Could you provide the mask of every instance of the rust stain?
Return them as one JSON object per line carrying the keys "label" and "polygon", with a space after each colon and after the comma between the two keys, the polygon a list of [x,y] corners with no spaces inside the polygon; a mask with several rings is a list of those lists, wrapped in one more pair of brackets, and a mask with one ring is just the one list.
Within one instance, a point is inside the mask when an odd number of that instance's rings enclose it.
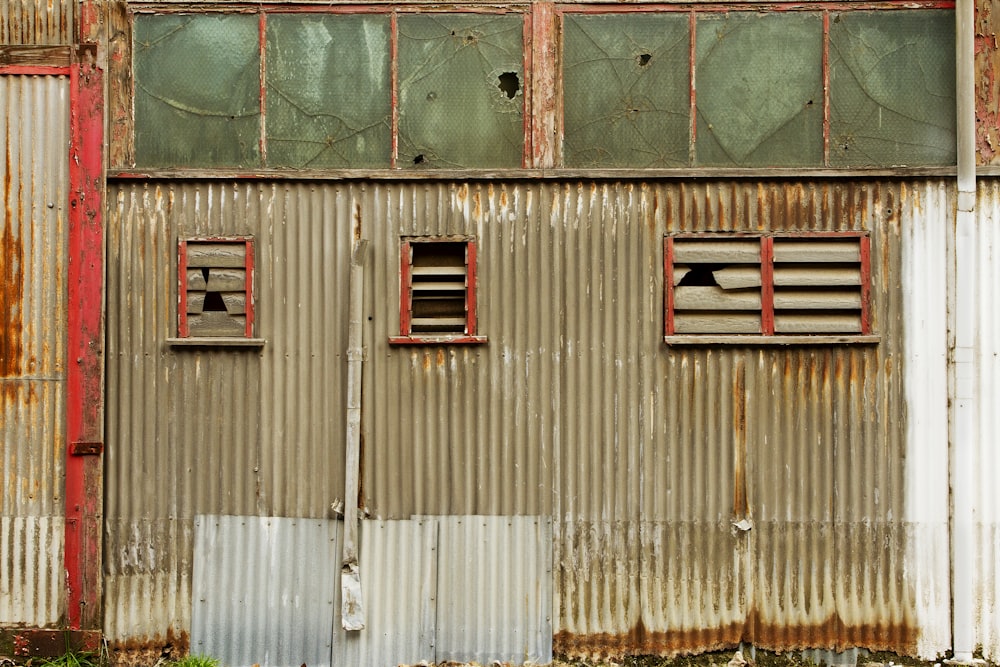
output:
{"label": "rust stain", "polygon": [[561,631],[553,637],[553,652],[560,657],[618,659],[628,656],[650,655],[672,657],[683,654],[703,653],[737,648],[741,642],[751,644],[760,649],[779,652],[812,648],[826,648],[841,652],[851,648],[864,648],[875,651],[889,651],[902,655],[916,655],[917,629],[903,623],[884,622],[867,625],[845,625],[838,615],[832,615],[823,622],[811,625],[791,625],[764,623],[760,621],[758,611],[752,610],[744,621],[718,627],[667,631],[650,631],[641,620],[629,631],[621,634],[601,633],[582,635]]}
{"label": "rust stain", "polygon": [[354,221],[353,234],[354,240],[361,240],[362,236],[362,219],[361,206],[360,202],[356,202],[354,209]]}
{"label": "rust stain", "polygon": [[[10,149],[10,131],[8,126],[4,182],[4,223],[0,235],[0,377],[16,377],[22,374],[23,342],[23,309],[22,305],[24,281],[24,252],[22,239],[14,232],[14,215],[11,207],[12,169]],[[9,383],[3,383],[5,395],[15,390],[14,385]]]}
{"label": "rust stain", "polygon": [[500,207],[504,209],[508,207],[509,203],[507,193],[505,188],[501,188],[499,194],[499,201]]}
{"label": "rust stain", "polygon": [[109,644],[110,662],[111,667],[135,667],[152,664],[160,661],[177,659],[188,655],[190,651],[190,639],[187,632],[177,632],[170,628],[165,637],[159,636],[149,639],[127,641]]}
{"label": "rust stain", "polygon": [[445,366],[445,359],[444,350],[439,348],[436,353],[436,364],[439,368]]}
{"label": "rust stain", "polygon": [[425,371],[429,370],[431,366],[431,361],[430,354],[426,351],[423,355],[422,366]]}
{"label": "rust stain", "polygon": [[481,193],[477,190],[473,195],[473,220],[480,220],[482,217],[482,200]]}
{"label": "rust stain", "polygon": [[733,512],[735,517],[742,518],[748,516],[748,503],[746,477],[747,439],[746,406],[745,377],[745,368],[743,360],[738,360],[733,387],[733,409],[734,449],[734,467]]}

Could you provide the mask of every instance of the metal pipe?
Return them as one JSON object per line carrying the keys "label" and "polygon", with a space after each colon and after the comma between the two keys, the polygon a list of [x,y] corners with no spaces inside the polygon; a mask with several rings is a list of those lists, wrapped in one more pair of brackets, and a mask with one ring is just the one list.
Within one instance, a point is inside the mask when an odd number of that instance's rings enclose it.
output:
{"label": "metal pipe", "polygon": [[974,298],[977,289],[974,278],[976,261],[975,225],[976,179],[975,167],[974,0],[958,0],[956,4],[956,52],[957,182],[958,190],[952,275],[952,370],[951,462],[950,467],[951,488],[952,634],[954,661],[971,663],[975,644],[974,573],[976,551],[973,518],[975,507],[974,487],[971,483],[975,472],[976,424],[975,351],[976,313]]}
{"label": "metal pipe", "polygon": [[365,618],[358,559],[358,500],[359,492],[363,351],[363,322],[364,266],[367,250],[368,240],[360,239],[355,244],[351,258],[350,281],[348,347],[347,353],[348,367],[344,522],[344,532],[341,577],[342,611],[342,625],[345,630],[354,631],[365,629]]}

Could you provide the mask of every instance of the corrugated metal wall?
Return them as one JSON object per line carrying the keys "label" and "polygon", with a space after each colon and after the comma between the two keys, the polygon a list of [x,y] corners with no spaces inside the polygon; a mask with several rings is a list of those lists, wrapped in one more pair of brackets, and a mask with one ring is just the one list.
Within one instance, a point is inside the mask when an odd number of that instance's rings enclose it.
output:
{"label": "corrugated metal wall", "polygon": [[1000,413],[1000,313],[997,300],[1000,293],[1000,180],[984,179],[980,186],[977,207],[976,244],[977,254],[975,265],[958,267],[958,271],[972,271],[976,276],[976,292],[973,297],[978,312],[975,363],[979,402],[977,406],[976,479],[968,481],[975,487],[975,526],[978,567],[974,581],[976,617],[982,621],[975,640],[982,645],[984,657],[995,663],[1000,657],[1000,495],[996,478],[1000,465]]}
{"label": "corrugated metal wall", "polygon": [[348,633],[341,627],[340,551],[342,532],[340,521],[264,517],[200,516],[195,519],[194,610],[191,653],[211,655],[232,666],[295,667],[302,664],[377,667],[395,664],[438,664],[450,661],[483,664],[546,664],[551,662],[551,521],[534,517],[428,517],[411,520],[368,520],[361,523],[360,574],[366,628]]}
{"label": "corrugated metal wall", "polygon": [[62,585],[63,485],[65,439],[66,259],[67,245],[69,90],[67,77],[0,76],[0,146],[4,212],[0,222],[0,451],[0,474],[4,478],[0,500],[0,623],[28,623],[41,627],[57,622],[66,600]]}
{"label": "corrugated metal wall", "polygon": [[931,659],[951,646],[951,608],[952,604],[948,472],[949,465],[948,281],[941,278],[949,273],[949,238],[955,219],[955,189],[942,181],[922,182],[903,186],[902,247],[902,268],[899,278],[905,327],[903,372],[906,392],[906,414],[905,495],[903,525],[907,535],[904,563],[907,585],[912,587],[913,622],[919,630],[916,638],[918,655]]}
{"label": "corrugated metal wall", "polygon": [[[193,516],[203,513],[326,518],[331,503],[342,496],[347,273],[350,243],[359,235],[371,240],[366,289],[364,503],[375,518],[404,519],[414,515],[553,515],[555,648],[572,653],[694,651],[733,645],[742,638],[770,648],[859,645],[914,653],[923,633],[915,610],[922,605],[905,576],[906,451],[901,234],[924,214],[923,183],[829,182],[563,183],[278,183],[115,183],[109,192],[107,578],[108,633],[114,639],[151,638],[166,627],[186,631]],[[882,341],[874,346],[668,348],[662,341],[662,241],[666,232],[711,231],[869,231],[872,237],[873,324]],[[176,237],[226,234],[257,236],[258,334],[269,341],[261,351],[171,348],[165,340],[175,334]],[[398,278],[401,235],[472,234],[479,240],[479,325],[487,346],[390,347],[386,338],[398,332]]]}
{"label": "corrugated metal wall", "polygon": [[77,2],[73,0],[4,0],[0,5],[0,44],[23,45],[61,45],[75,43],[74,24],[74,15]]}

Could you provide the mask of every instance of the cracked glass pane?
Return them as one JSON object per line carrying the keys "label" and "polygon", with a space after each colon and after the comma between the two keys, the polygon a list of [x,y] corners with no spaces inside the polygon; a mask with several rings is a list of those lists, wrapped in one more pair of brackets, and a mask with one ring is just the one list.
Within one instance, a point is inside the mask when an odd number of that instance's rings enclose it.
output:
{"label": "cracked glass pane", "polygon": [[523,108],[523,21],[520,15],[452,14],[401,15],[398,20],[399,132],[398,142],[399,166],[403,168],[521,167],[524,147]]}
{"label": "cracked glass pane", "polygon": [[830,80],[831,116],[830,162],[832,166],[917,165],[955,164],[956,158],[955,134],[954,13],[949,10],[876,11],[833,14],[830,27]]}
{"label": "cracked glass pane", "polygon": [[566,166],[655,167],[686,166],[689,161],[690,96],[689,91],[689,22],[686,14],[653,14],[581,15],[566,14],[564,18],[564,156]]}
{"label": "cracked glass pane", "polygon": [[254,166],[259,164],[260,115],[259,102],[259,27],[257,17],[252,15],[152,15],[138,14],[134,26],[134,50],[136,161],[141,166],[179,167]]}
{"label": "cracked glass pane", "polygon": [[273,167],[314,168],[389,167],[391,151],[391,114],[389,20],[385,15],[268,15],[266,33],[266,111],[267,163]]}
{"label": "cracked glass pane", "polygon": [[822,15],[810,13],[729,13],[698,17],[696,37],[696,164],[708,166],[784,167],[823,164]]}

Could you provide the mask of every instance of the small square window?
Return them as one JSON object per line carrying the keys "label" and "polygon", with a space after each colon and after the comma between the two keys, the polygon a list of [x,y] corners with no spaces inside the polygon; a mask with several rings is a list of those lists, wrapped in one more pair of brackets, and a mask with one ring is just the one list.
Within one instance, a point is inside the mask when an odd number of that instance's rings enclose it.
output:
{"label": "small square window", "polygon": [[252,238],[238,237],[183,239],[178,243],[178,335],[180,339],[252,339],[254,328],[254,296],[253,292],[254,246]]}
{"label": "small square window", "polygon": [[448,238],[418,239],[403,239],[401,250],[400,287],[400,335],[389,339],[394,344],[421,343],[484,343],[486,338],[476,334],[476,244],[473,240]]}
{"label": "small square window", "polygon": [[751,236],[710,234],[667,237],[665,241],[665,340],[669,343],[786,343],[877,342],[878,338],[871,335],[870,297],[870,238],[862,234],[831,233],[821,234]]}

